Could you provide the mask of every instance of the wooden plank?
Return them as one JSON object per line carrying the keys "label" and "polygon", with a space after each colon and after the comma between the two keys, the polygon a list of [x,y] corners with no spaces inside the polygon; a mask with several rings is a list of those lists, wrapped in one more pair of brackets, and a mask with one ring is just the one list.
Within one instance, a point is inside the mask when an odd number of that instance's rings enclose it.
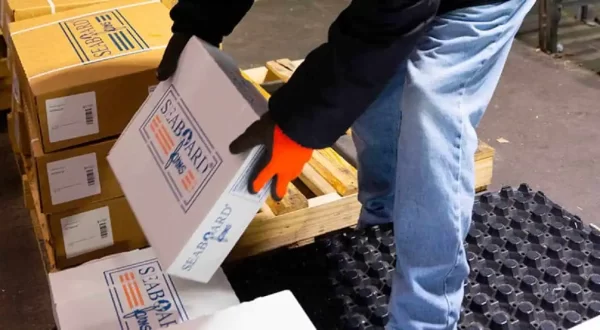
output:
{"label": "wooden plank", "polygon": [[241,71],[242,77],[243,77],[247,80],[252,83],[255,88],[260,92],[262,96],[266,98],[267,100],[270,98],[270,94],[265,91],[260,85],[259,83],[254,80],[243,71]]}
{"label": "wooden plank", "polygon": [[269,83],[271,82],[280,81],[279,77],[276,76],[272,71],[268,69],[264,66],[248,69],[242,71],[246,78],[260,85]]}
{"label": "wooden plank", "polygon": [[495,155],[495,151],[494,148],[493,148],[486,143],[480,140],[478,142],[478,147],[476,151],[475,158],[476,163],[477,161],[492,157],[492,159]]}
{"label": "wooden plank", "polygon": [[336,193],[336,190],[311,166],[308,164],[306,164],[299,178],[316,196],[327,195],[327,194]]}
{"label": "wooden plank", "polygon": [[57,270],[52,238],[50,232],[46,216],[40,212],[41,207],[39,197],[39,191],[37,187],[37,183],[28,178],[30,191],[32,198],[34,208],[30,210],[32,224],[34,227],[39,245],[41,256],[44,262],[44,264],[47,273],[53,272]]}
{"label": "wooden plank", "polygon": [[267,204],[263,204],[263,205],[259,211],[259,213],[264,214],[262,215],[267,216],[274,217],[275,216],[273,212],[268,206]]}
{"label": "wooden plank", "polygon": [[270,61],[266,63],[266,68],[278,77],[282,81],[285,83],[289,81],[289,80],[293,74],[297,67],[291,60],[287,59],[280,59],[278,60]]}
{"label": "wooden plank", "polygon": [[308,201],[306,197],[290,182],[287,189],[287,193],[281,201],[277,202],[271,198],[271,196],[268,197],[266,203],[275,215],[280,215],[288,213],[308,207]]}
{"label": "wooden plank", "polygon": [[309,199],[308,201],[309,207],[314,207],[322,205],[336,201],[342,198],[335,192],[329,194],[315,197]]}
{"label": "wooden plank", "polygon": [[29,181],[27,177],[27,175],[22,175],[22,185],[23,193],[24,205],[26,209],[33,210],[35,209],[35,204],[33,196],[29,187]]}
{"label": "wooden plank", "polygon": [[340,198],[339,200],[314,207],[303,209],[270,219],[259,220],[255,219],[245,232],[230,255],[229,260],[233,260],[254,255],[315,237],[333,231],[356,225],[360,209],[360,205],[355,195]]}
{"label": "wooden plank", "polygon": [[315,242],[315,238],[307,238],[309,239],[302,240],[292,244],[287,248],[292,249],[297,248],[312,244]]}
{"label": "wooden plank", "polygon": [[331,148],[325,148],[314,152],[312,157],[309,163],[320,175],[324,177],[326,181],[330,183],[341,196],[346,196],[357,193],[358,189],[357,180],[357,170]]}

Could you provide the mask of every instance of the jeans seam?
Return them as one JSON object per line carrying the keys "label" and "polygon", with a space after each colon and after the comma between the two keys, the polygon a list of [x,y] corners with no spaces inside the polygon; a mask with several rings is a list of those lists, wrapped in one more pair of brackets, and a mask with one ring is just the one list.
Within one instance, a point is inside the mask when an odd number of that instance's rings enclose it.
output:
{"label": "jeans seam", "polygon": [[[462,168],[462,144],[464,132],[464,126],[465,124],[462,106],[463,104],[466,87],[483,68],[485,63],[488,59],[479,62],[479,68],[462,84],[461,88],[460,97],[458,101],[458,105],[460,121],[460,126],[459,145],[458,149],[459,153],[458,158],[458,171],[454,187],[454,196],[458,196],[458,189],[460,185]],[[459,243],[456,249],[455,256],[455,260],[453,265],[444,278],[444,295],[447,303],[448,309],[446,321],[446,327],[450,327],[450,315],[452,308],[450,300],[447,293],[448,285],[448,279],[457,267],[459,262],[459,251],[462,243]],[[460,205],[456,205],[455,206],[455,214],[460,222],[462,214],[460,210]],[[502,34],[498,34],[490,45],[496,45]],[[460,230],[456,224],[454,226],[455,230]],[[509,18],[502,23],[507,24]],[[485,48],[490,50],[490,47]],[[458,202],[460,204],[460,198]]]}

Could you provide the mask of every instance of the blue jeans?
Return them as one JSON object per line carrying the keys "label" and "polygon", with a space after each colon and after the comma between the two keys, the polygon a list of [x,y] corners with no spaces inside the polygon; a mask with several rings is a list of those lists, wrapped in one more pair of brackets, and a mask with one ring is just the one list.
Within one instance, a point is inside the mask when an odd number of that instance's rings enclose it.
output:
{"label": "blue jeans", "polygon": [[353,126],[353,137],[358,153],[359,197],[362,207],[359,226],[393,222],[397,252],[397,261],[389,307],[391,316],[388,329],[395,330],[456,329],[464,292],[463,285],[469,273],[463,242],[469,229],[474,196],[474,157],[478,144],[476,129],[495,90],[515,36],[526,14],[534,6],[535,0],[510,0],[504,3],[460,9],[437,17],[428,28],[407,62],[397,70],[397,74],[380,96]]}

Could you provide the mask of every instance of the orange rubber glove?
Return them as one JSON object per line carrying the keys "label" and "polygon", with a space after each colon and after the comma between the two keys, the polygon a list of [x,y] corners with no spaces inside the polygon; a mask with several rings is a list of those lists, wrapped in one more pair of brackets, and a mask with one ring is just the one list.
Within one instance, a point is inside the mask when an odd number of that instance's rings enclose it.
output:
{"label": "orange rubber glove", "polygon": [[272,178],[273,182],[271,189],[271,195],[274,200],[279,201],[285,196],[288,184],[300,175],[305,164],[310,160],[313,150],[300,145],[287,136],[275,123],[267,113],[248,127],[244,132],[229,145],[230,153],[237,154],[247,151],[256,146],[261,145],[265,146],[265,151],[250,174],[248,185],[248,190],[254,194],[261,190]]}

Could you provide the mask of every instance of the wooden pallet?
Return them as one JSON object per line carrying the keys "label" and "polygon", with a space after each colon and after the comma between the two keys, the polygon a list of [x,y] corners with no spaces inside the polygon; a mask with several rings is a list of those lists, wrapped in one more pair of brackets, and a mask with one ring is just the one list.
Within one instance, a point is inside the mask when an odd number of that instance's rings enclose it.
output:
{"label": "wooden pallet", "polygon": [[[355,154],[344,152],[343,158],[338,151],[348,150],[347,139],[351,139],[349,134],[339,140],[335,147],[315,151],[311,161],[305,167],[300,177],[289,186],[287,196],[279,203],[269,200],[245,232],[230,256],[231,259],[238,259],[286,246],[300,246],[314,241],[314,237],[327,233],[355,225],[360,211],[360,205],[357,199],[357,169],[351,164],[356,164]],[[266,98],[270,96],[266,90],[273,90],[288,80],[302,60],[294,61],[284,59],[268,62],[266,66],[243,71],[246,78],[254,82]],[[476,191],[483,191],[491,182],[493,167],[494,149],[481,141],[475,157],[476,165]],[[346,145],[342,145],[345,139]]]}
{"label": "wooden pallet", "polygon": [[[352,152],[344,152],[344,158],[335,150],[345,150],[338,142],[335,147],[315,151],[312,158],[306,166],[299,178],[289,185],[288,193],[280,203],[269,198],[252,222],[230,255],[229,261],[257,254],[285,246],[294,247],[314,242],[314,237],[330,232],[355,225],[360,211],[360,205],[357,199],[357,172]],[[40,212],[34,177],[23,175],[25,204],[30,211],[33,225],[47,272],[57,271],[52,238],[46,216]],[[253,81],[265,97],[269,97],[268,93],[263,87],[272,88],[277,84],[282,85],[294,71],[284,73],[278,65],[290,68],[286,60],[267,63],[266,67],[244,71],[245,76]],[[494,150],[481,141],[475,158],[476,162],[476,190],[484,190],[491,183],[493,164]],[[26,156],[20,155],[27,171],[29,161]],[[342,138],[352,139],[348,134]],[[298,61],[290,62],[297,65]]]}
{"label": "wooden pallet", "polygon": [[56,263],[52,237],[46,216],[40,212],[40,207],[38,195],[37,186],[27,175],[22,175],[24,203],[30,214],[30,219],[36,238],[41,257],[46,273],[54,272],[58,270]]}

